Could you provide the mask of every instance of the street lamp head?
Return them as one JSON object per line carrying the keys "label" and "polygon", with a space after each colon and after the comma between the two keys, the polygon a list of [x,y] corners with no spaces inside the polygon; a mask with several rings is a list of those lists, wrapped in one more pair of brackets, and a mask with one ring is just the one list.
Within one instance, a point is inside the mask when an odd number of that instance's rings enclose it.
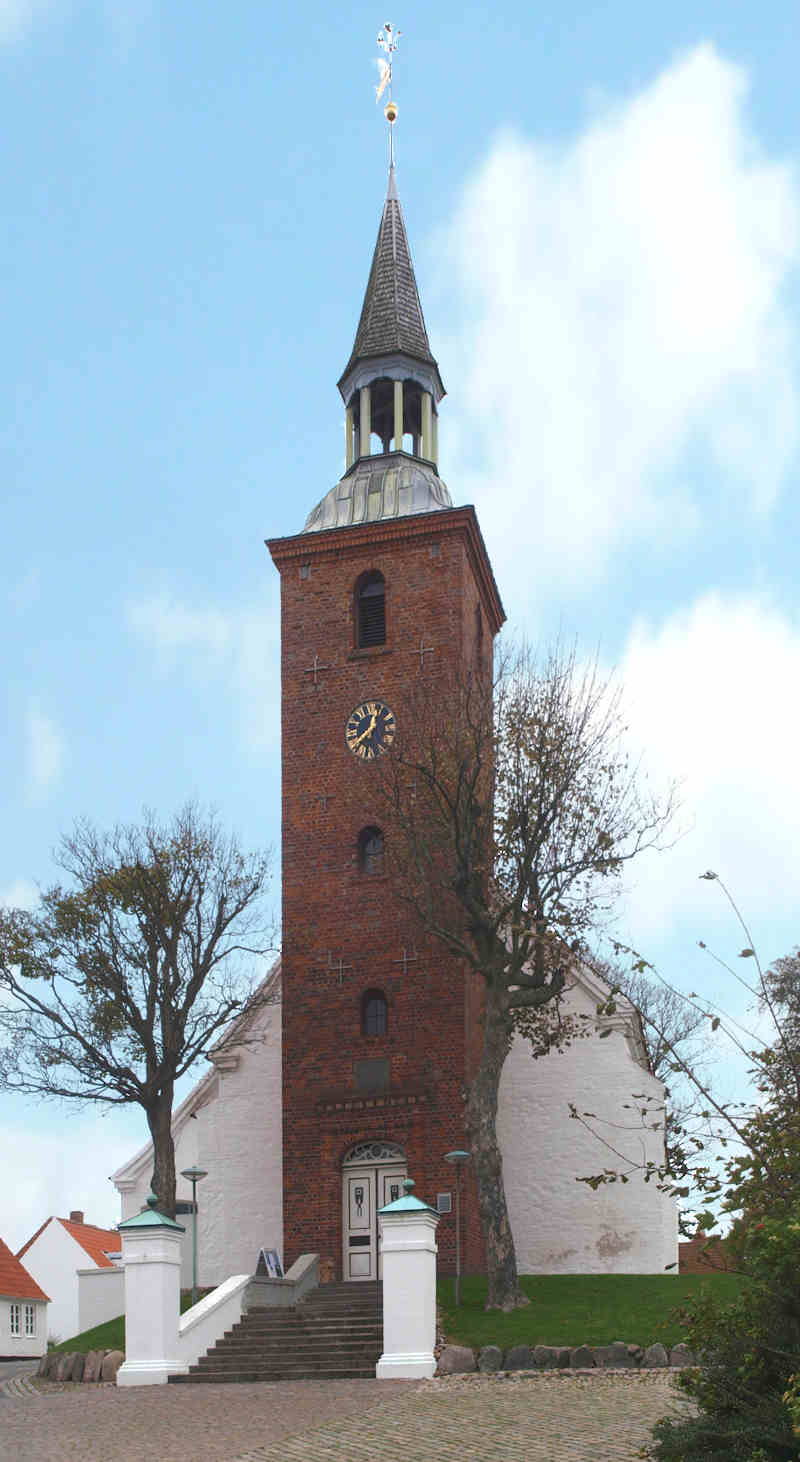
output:
{"label": "street lamp head", "polygon": [[207,1172],[208,1171],[196,1166],[181,1170],[181,1176],[193,1183],[199,1182],[203,1178],[208,1175]]}
{"label": "street lamp head", "polygon": [[444,1160],[454,1165],[458,1166],[466,1162],[470,1159],[471,1155],[468,1151],[462,1150],[453,1150],[444,1155]]}

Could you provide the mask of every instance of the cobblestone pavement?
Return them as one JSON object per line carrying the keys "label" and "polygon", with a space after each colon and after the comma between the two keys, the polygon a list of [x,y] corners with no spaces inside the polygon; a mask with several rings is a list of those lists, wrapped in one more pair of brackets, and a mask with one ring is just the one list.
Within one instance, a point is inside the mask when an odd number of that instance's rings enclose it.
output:
{"label": "cobblestone pavement", "polygon": [[196,1462],[393,1462],[401,1454],[406,1462],[588,1462],[635,1462],[656,1418],[682,1405],[672,1388],[672,1377],[666,1372],[548,1373],[484,1377],[472,1376],[425,1382],[338,1381],[118,1389],[109,1385],[44,1387],[4,1393],[0,1408],[4,1456],[35,1462],[184,1462],[188,1454]]}
{"label": "cobblestone pavement", "polygon": [[650,1437],[651,1426],[660,1417],[685,1405],[674,1391],[670,1374],[664,1372],[603,1374],[552,1372],[488,1377],[466,1377],[423,1383],[412,1392],[396,1395],[366,1412],[285,1438],[279,1445],[267,1445],[244,1453],[235,1462],[369,1462],[383,1462],[401,1455],[405,1462],[558,1462],[634,1462]]}

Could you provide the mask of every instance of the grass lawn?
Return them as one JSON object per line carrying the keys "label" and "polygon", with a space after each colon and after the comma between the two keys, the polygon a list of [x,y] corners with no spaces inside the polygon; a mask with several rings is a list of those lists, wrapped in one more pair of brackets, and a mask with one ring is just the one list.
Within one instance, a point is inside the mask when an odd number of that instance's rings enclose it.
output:
{"label": "grass lawn", "polygon": [[646,1345],[659,1341],[668,1346],[686,1338],[674,1310],[704,1286],[722,1301],[733,1299],[747,1281],[743,1276],[723,1272],[707,1275],[599,1275],[525,1276],[520,1281],[532,1304],[509,1314],[485,1311],[486,1279],[472,1276],[461,1277],[461,1308],[455,1309],[453,1279],[439,1279],[438,1292],[442,1329],[448,1341],[476,1347],[494,1343],[504,1349],[515,1344],[596,1345],[618,1340]]}
{"label": "grass lawn", "polygon": [[[78,1352],[86,1354],[91,1350],[125,1350],[125,1316],[121,1315],[56,1345],[53,1349],[58,1352]],[[180,1300],[180,1309],[181,1313],[191,1307],[191,1291],[181,1291]],[[198,1294],[200,1298],[209,1291],[199,1289]]]}

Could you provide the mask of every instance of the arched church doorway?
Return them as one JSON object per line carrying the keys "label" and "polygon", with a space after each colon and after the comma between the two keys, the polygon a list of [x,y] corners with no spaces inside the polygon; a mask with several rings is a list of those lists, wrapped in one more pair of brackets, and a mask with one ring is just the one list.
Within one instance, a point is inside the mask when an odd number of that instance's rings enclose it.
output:
{"label": "arched church doorway", "polygon": [[382,1278],[379,1244],[380,1228],[378,1209],[402,1196],[402,1183],[407,1174],[406,1156],[402,1148],[393,1143],[382,1141],[363,1141],[356,1144],[346,1154],[343,1164],[343,1274],[344,1280],[367,1281]]}

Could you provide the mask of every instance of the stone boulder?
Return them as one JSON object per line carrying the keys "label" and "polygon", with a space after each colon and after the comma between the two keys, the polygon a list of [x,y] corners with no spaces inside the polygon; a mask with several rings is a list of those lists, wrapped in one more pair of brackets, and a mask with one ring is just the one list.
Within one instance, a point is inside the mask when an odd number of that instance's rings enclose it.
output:
{"label": "stone boulder", "polygon": [[49,1358],[49,1353],[46,1352],[40,1359],[35,1373],[37,1377],[44,1377],[46,1374]]}
{"label": "stone boulder", "polygon": [[60,1353],[51,1350],[46,1357],[46,1364],[44,1374],[47,1379],[55,1380],[57,1368],[61,1358]]}
{"label": "stone boulder", "polygon": [[526,1345],[518,1345],[509,1349],[505,1358],[504,1369],[509,1371],[516,1370],[530,1370],[535,1368],[532,1353],[530,1347]]}
{"label": "stone boulder", "polygon": [[678,1344],[670,1350],[669,1365],[673,1367],[693,1367],[699,1364],[695,1355],[683,1342]]}
{"label": "stone boulder", "polygon": [[595,1356],[596,1364],[601,1367],[614,1369],[621,1368],[635,1368],[636,1360],[631,1354],[627,1343],[616,1341],[607,1346],[595,1347]]}
{"label": "stone boulder", "polygon": [[669,1366],[669,1357],[666,1348],[660,1343],[655,1343],[645,1349],[642,1359],[641,1364],[643,1368],[663,1368]]}
{"label": "stone boulder", "polygon": [[63,1382],[69,1379],[72,1365],[74,1357],[74,1353],[58,1353],[53,1379],[59,1382]]}
{"label": "stone boulder", "polygon": [[82,1381],[85,1365],[85,1354],[77,1351],[72,1358],[72,1362],[67,1379],[74,1382],[78,1382]]}
{"label": "stone boulder", "polygon": [[117,1350],[113,1350],[106,1353],[102,1362],[101,1377],[102,1381],[116,1381],[117,1373],[124,1360],[124,1352]]}
{"label": "stone boulder", "polygon": [[438,1370],[440,1375],[451,1375],[476,1371],[475,1354],[471,1348],[457,1345],[448,1345],[443,1349],[438,1362]]}
{"label": "stone boulder", "polygon": [[86,1383],[91,1383],[99,1381],[104,1351],[100,1350],[91,1350],[86,1354],[83,1376],[82,1380]]}
{"label": "stone boulder", "polygon": [[594,1353],[590,1347],[584,1344],[573,1349],[570,1353],[569,1364],[570,1368],[580,1369],[595,1368],[595,1358]]}
{"label": "stone boulder", "polygon": [[503,1361],[503,1352],[498,1346],[492,1345],[488,1345],[481,1349],[478,1359],[478,1370],[484,1372],[495,1372],[502,1369]]}
{"label": "stone boulder", "polygon": [[534,1364],[537,1369],[558,1369],[560,1361],[560,1351],[553,1347],[542,1345],[537,1345],[533,1347],[532,1355]]}

